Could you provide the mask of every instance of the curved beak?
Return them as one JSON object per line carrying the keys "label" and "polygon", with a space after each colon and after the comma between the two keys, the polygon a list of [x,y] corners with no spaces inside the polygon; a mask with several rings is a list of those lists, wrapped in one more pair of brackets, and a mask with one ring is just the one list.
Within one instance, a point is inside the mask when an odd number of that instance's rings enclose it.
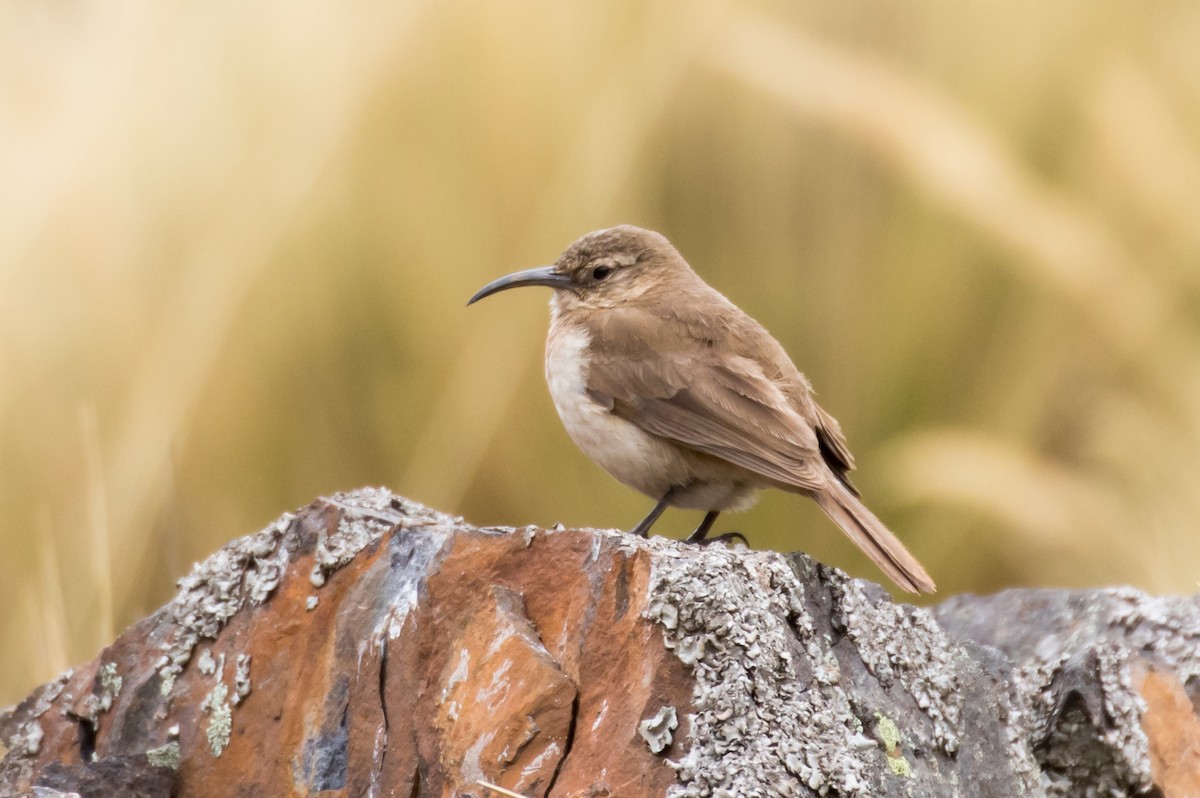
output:
{"label": "curved beak", "polygon": [[568,276],[554,270],[554,266],[544,266],[516,272],[497,279],[484,286],[469,299],[467,306],[488,296],[511,288],[540,285],[559,289],[571,287],[571,282]]}

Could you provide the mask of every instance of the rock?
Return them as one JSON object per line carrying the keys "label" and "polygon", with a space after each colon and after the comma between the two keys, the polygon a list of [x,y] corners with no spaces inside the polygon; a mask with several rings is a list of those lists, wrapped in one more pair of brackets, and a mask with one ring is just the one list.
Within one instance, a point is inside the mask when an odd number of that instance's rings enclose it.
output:
{"label": "rock", "polygon": [[0,766],[0,794],[235,795],[499,795],[485,783],[524,796],[900,796],[1136,795],[1156,787],[1164,797],[1197,795],[1200,609],[1195,599],[1157,599],[1126,590],[1085,592],[1015,591],[988,598],[957,597],[930,611],[893,603],[883,590],[797,555],[702,547],[599,530],[480,529],[377,489],[366,489],[320,501],[228,546],[192,569],[172,602],[130,629],[91,663],[67,673],[0,715],[0,738],[10,750]]}
{"label": "rock", "polygon": [[1165,796],[1200,796],[1200,655],[1200,598],[1152,597],[1127,589],[1085,591],[1037,590],[1008,591],[989,597],[958,596],[935,608],[936,619],[952,634],[997,649],[1013,666],[1011,680],[1021,700],[1027,734],[1040,764],[1045,794],[1052,796],[1079,795],[1082,784],[1098,795],[1138,795],[1156,788]]}
{"label": "rock", "polygon": [[146,753],[133,756],[112,756],[96,762],[69,765],[56,762],[47,763],[37,778],[35,787],[64,794],[76,794],[83,798],[111,798],[116,795],[125,798],[169,798],[176,783],[176,772],[171,768],[151,765]]}

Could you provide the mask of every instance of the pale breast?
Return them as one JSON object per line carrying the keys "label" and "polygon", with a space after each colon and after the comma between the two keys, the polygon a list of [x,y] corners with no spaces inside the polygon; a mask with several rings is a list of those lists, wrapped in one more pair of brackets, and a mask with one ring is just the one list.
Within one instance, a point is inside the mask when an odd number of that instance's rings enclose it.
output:
{"label": "pale breast", "polygon": [[552,399],[569,436],[580,449],[619,481],[652,496],[659,496],[670,486],[690,479],[687,464],[673,446],[644,432],[634,425],[611,414],[608,408],[587,395],[586,384],[589,337],[584,329],[563,323],[556,317],[552,322],[546,353],[546,378]]}
{"label": "pale breast", "polygon": [[587,393],[587,372],[591,342],[586,329],[563,320],[555,308],[547,341],[546,376],[552,399],[569,436],[580,449],[617,480],[656,499],[673,487],[677,490],[671,504],[685,508],[729,510],[744,509],[753,503],[755,490],[765,485],[766,481],[740,468],[647,433],[634,424],[613,414],[608,407]]}

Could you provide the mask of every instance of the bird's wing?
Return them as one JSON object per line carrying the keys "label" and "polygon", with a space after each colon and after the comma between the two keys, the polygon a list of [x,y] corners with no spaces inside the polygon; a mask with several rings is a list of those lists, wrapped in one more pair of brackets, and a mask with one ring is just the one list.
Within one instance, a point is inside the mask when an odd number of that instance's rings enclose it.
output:
{"label": "bird's wing", "polygon": [[837,420],[821,408],[813,398],[812,389],[805,377],[795,368],[783,347],[768,336],[757,341],[759,356],[762,362],[765,375],[781,388],[790,401],[791,406],[803,417],[810,420],[817,437],[821,455],[830,469],[847,488],[857,496],[858,492],[847,476],[855,468],[854,460]]}
{"label": "bird's wing", "polygon": [[759,363],[744,357],[718,357],[706,351],[655,352],[644,349],[635,356],[603,357],[594,352],[589,363],[588,392],[611,406],[613,413],[650,433],[719,458],[783,484],[806,490],[820,490],[829,481],[813,426],[794,409],[778,386],[765,376]]}
{"label": "bird's wing", "polygon": [[816,419],[815,429],[823,457],[838,478],[856,497],[860,494],[848,477],[848,472],[854,469],[854,459],[849,449],[838,422],[814,401],[811,403]]}

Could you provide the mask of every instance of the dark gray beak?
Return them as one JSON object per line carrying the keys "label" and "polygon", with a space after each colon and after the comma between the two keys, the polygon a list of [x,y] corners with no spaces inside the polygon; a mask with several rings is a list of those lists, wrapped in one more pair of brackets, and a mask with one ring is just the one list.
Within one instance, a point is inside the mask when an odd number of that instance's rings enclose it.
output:
{"label": "dark gray beak", "polygon": [[487,284],[472,296],[468,302],[468,306],[486,297],[507,289],[525,286],[546,286],[558,289],[568,288],[572,286],[569,276],[555,271],[553,266],[544,266],[516,272],[497,279]]}

